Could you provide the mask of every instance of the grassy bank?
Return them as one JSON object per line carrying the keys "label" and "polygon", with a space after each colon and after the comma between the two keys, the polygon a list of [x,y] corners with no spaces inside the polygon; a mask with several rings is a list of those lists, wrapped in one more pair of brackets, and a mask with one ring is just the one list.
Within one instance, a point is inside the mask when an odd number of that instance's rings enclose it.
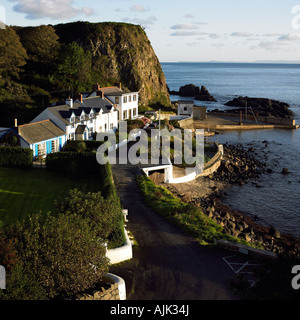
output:
{"label": "grassy bank", "polygon": [[151,207],[154,211],[163,216],[170,221],[176,224],[194,237],[201,245],[212,245],[216,239],[217,240],[222,239],[244,244],[249,245],[245,240],[238,239],[223,233],[223,228],[203,213],[199,207],[184,202],[180,199],[176,197],[170,192],[164,188],[156,185],[147,177],[141,175],[137,177],[137,182],[140,189],[148,206]]}

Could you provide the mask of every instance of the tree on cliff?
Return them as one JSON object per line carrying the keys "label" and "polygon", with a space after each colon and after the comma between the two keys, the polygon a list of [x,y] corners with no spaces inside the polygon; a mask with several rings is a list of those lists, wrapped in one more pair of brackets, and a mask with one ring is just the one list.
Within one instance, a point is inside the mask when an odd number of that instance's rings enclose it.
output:
{"label": "tree on cliff", "polygon": [[30,27],[22,29],[19,33],[21,41],[23,45],[27,52],[29,59],[27,67],[28,70],[32,69],[41,71],[45,73],[52,71],[56,64],[59,56],[60,51],[60,47],[59,38],[55,31],[55,29],[51,26],[42,25],[38,27]]}
{"label": "tree on cliff", "polygon": [[0,29],[0,74],[3,79],[10,78],[19,78],[19,73],[21,72],[21,68],[26,64],[27,55],[26,51],[22,45],[19,37],[13,28],[7,26],[5,29]]}
{"label": "tree on cliff", "polygon": [[74,92],[78,92],[87,90],[91,84],[91,71],[92,67],[91,52],[85,50],[75,42],[65,45],[62,51],[61,61],[58,67],[59,76],[62,83],[71,87]]}

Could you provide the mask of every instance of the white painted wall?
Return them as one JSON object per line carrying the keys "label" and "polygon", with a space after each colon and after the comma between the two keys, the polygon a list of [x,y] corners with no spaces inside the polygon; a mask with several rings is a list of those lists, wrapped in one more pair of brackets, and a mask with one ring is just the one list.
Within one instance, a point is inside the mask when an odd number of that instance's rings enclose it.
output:
{"label": "white painted wall", "polygon": [[124,227],[125,239],[125,244],[121,247],[116,248],[108,250],[107,249],[106,257],[109,258],[110,262],[110,264],[115,264],[124,261],[132,259],[133,256],[132,251],[132,244],[128,236],[126,229]]}
{"label": "white painted wall", "polygon": [[191,117],[193,116],[193,103],[190,103],[178,102],[178,106],[177,115],[183,115]]}
{"label": "white painted wall", "polygon": [[[109,96],[109,98],[115,105],[116,103],[119,113],[119,120],[122,121],[130,118],[131,117],[132,119],[137,117],[138,115],[138,101],[139,97],[138,96],[138,92],[130,92],[132,93],[122,94],[122,96],[119,96],[119,102],[117,105],[116,101],[116,96]],[[124,119],[124,111],[126,111],[127,115]],[[136,97],[136,101],[132,100],[134,95]],[[135,110],[135,115],[133,115],[133,110]],[[124,97],[127,101],[128,102],[124,102]]]}

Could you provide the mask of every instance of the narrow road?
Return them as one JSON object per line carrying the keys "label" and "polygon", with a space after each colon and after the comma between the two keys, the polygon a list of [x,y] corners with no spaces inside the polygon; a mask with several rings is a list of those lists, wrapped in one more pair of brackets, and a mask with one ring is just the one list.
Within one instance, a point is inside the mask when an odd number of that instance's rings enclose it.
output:
{"label": "narrow road", "polygon": [[135,166],[129,164],[125,165],[112,165],[113,176],[117,191],[123,205],[128,211],[128,220],[127,227],[133,234],[139,245],[134,248],[133,255],[138,265],[133,275],[135,279],[133,292],[128,299],[135,300],[220,300],[237,299],[228,287],[228,280],[234,277],[234,273],[221,258],[228,255],[227,251],[216,249],[208,249],[200,246],[193,242],[191,237],[175,226],[166,221],[146,205],[136,183],[135,178],[141,171]]}

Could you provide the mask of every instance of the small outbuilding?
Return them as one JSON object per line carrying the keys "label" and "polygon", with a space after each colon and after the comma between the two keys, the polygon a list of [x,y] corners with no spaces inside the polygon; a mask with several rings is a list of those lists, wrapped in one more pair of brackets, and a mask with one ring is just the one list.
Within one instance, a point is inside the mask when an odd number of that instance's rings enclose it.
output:
{"label": "small outbuilding", "polygon": [[207,119],[207,108],[204,106],[193,106],[193,119],[196,120],[203,120]]}

